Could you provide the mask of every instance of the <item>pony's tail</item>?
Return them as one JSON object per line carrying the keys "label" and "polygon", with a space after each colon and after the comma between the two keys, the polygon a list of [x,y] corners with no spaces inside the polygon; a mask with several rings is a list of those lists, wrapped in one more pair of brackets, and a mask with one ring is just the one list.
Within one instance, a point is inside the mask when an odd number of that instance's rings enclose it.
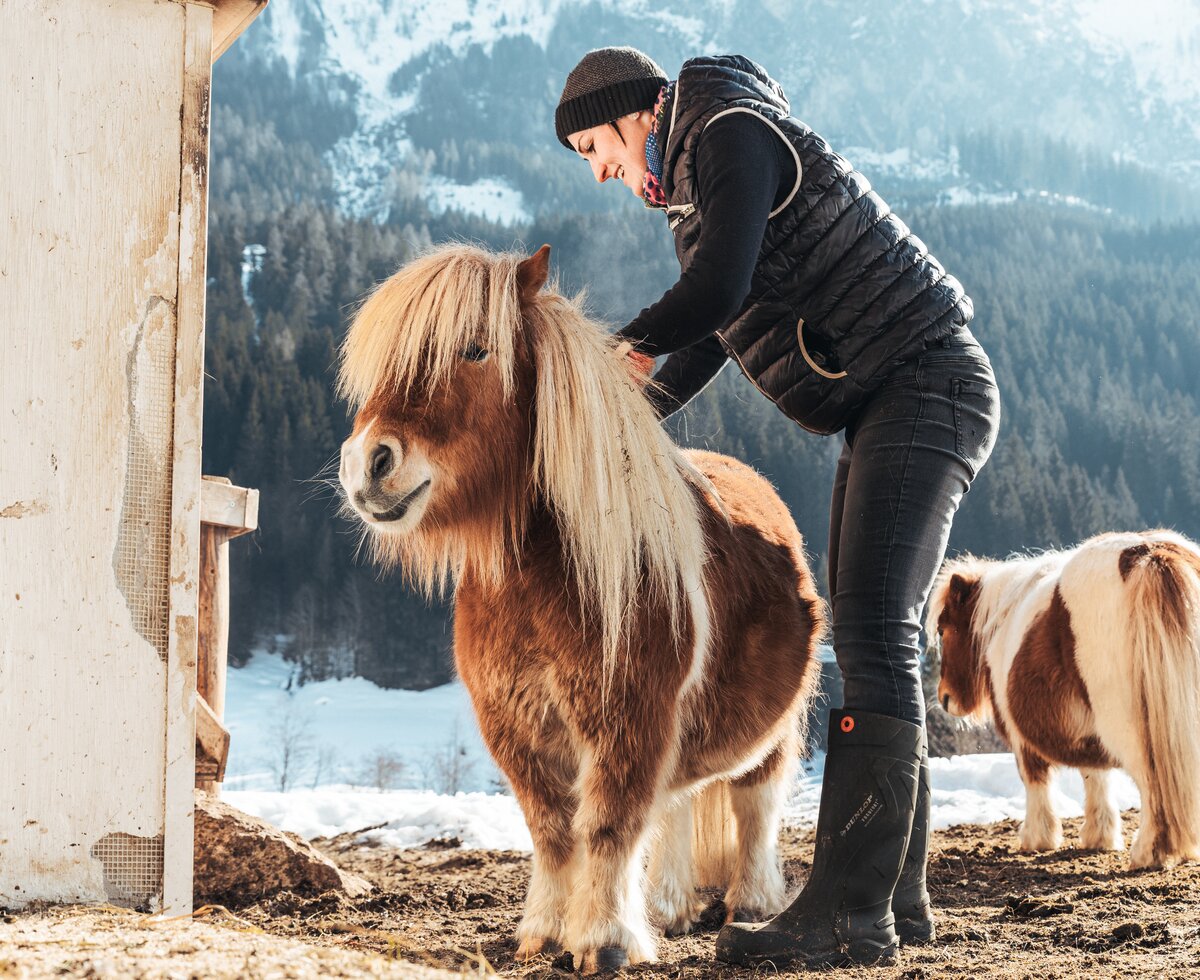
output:
{"label": "pony's tail", "polygon": [[1129,619],[1134,719],[1144,724],[1147,778],[1152,799],[1142,803],[1157,808],[1157,821],[1166,839],[1154,843],[1155,858],[1200,858],[1200,552],[1172,541],[1156,540],[1129,548],[1121,556],[1122,571],[1127,576],[1131,606]]}
{"label": "pony's tail", "polygon": [[704,888],[725,888],[731,881],[735,866],[737,847],[736,830],[730,786],[725,780],[714,780],[692,798],[693,830],[692,850],[697,886]]}

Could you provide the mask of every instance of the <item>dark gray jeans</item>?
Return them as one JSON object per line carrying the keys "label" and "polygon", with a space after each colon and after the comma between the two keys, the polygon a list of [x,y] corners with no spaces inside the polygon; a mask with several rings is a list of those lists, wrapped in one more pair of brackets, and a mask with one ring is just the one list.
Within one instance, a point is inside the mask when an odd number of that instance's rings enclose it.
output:
{"label": "dark gray jeans", "polygon": [[965,328],[899,366],[869,398],[845,432],[845,443],[837,468],[832,499],[829,554],[829,587],[832,605],[833,645],[843,678],[845,707],[924,723],[924,701],[920,682],[918,638],[925,604],[945,554],[954,513],[995,443],[1001,415],[998,392],[988,356]]}

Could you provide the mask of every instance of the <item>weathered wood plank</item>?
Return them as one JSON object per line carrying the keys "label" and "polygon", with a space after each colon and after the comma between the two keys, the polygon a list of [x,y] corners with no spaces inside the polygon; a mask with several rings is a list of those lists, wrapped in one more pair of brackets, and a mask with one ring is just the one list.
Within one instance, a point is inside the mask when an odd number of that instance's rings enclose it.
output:
{"label": "weathered wood plank", "polygon": [[[196,702],[196,750],[197,754],[196,771],[196,788],[209,790],[202,782],[211,782],[218,785],[224,778],[230,742],[230,735],[217,715],[204,698],[198,695]],[[202,772],[206,779],[200,779]]]}
{"label": "weathered wood plank", "polygon": [[170,639],[167,680],[165,809],[166,833],[164,842],[163,909],[167,915],[187,914],[192,910],[194,837],[195,727],[194,711],[197,663],[200,542],[202,410],[209,131],[213,10],[206,5],[188,3],[178,44],[182,52],[181,151],[179,156],[177,333],[174,381],[174,417],[172,507],[170,567]]}
{"label": "weathered wood plank", "polygon": [[[196,679],[198,696],[204,700],[219,720],[223,718],[225,698],[229,621],[229,529],[206,523],[201,525],[201,545],[199,615],[199,653]],[[197,787],[213,794],[219,793],[216,776],[204,772],[206,780],[197,782]],[[198,764],[197,777],[203,772]]]}

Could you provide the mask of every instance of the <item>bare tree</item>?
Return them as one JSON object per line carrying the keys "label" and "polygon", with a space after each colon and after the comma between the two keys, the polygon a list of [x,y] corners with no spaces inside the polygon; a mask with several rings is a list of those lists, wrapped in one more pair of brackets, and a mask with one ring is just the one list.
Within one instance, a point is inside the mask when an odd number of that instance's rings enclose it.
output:
{"label": "bare tree", "polygon": [[333,772],[337,764],[338,753],[335,747],[327,743],[323,743],[317,748],[312,767],[311,788],[315,789],[325,779]]}
{"label": "bare tree", "polygon": [[373,786],[382,792],[383,791],[397,788],[405,774],[406,766],[400,755],[393,750],[385,747],[378,747],[363,757],[360,773],[360,779],[364,784]]}
{"label": "bare tree", "polygon": [[268,764],[278,790],[285,792],[293,787],[308,762],[312,749],[311,718],[298,710],[293,700],[289,697],[283,710],[268,730]]}
{"label": "bare tree", "polygon": [[441,794],[452,795],[465,789],[471,781],[476,769],[476,761],[470,754],[468,746],[462,738],[458,723],[456,721],[450,739],[440,748],[427,757],[422,767],[426,785]]}

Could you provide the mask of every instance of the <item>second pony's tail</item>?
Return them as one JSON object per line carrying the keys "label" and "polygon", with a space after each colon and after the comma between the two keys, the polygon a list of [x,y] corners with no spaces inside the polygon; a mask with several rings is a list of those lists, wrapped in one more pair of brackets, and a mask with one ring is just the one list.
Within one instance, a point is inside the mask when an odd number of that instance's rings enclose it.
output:
{"label": "second pony's tail", "polygon": [[1154,846],[1154,861],[1200,858],[1200,551],[1176,539],[1156,539],[1124,550],[1120,560],[1130,591],[1130,647],[1135,718],[1139,713],[1145,726],[1146,770],[1153,798],[1142,805],[1155,807],[1158,826],[1164,831]]}

